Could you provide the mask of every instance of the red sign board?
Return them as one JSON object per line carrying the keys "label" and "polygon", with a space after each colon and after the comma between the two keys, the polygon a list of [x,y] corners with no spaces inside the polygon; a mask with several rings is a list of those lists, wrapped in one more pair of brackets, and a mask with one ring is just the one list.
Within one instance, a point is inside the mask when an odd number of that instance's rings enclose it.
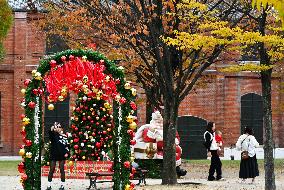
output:
{"label": "red sign board", "polygon": [[[104,172],[111,171],[112,166],[113,162],[109,161],[78,161],[74,162],[73,166],[69,166],[66,162],[65,167],[65,175],[67,179],[87,179],[86,177],[86,173],[93,173],[101,171]],[[43,166],[42,169],[42,176],[48,176],[49,170],[49,166]],[[57,163],[57,166],[53,176],[53,178],[60,178],[60,171],[58,165],[60,163]],[[108,176],[97,178],[99,179],[104,179],[109,180],[112,178]]]}

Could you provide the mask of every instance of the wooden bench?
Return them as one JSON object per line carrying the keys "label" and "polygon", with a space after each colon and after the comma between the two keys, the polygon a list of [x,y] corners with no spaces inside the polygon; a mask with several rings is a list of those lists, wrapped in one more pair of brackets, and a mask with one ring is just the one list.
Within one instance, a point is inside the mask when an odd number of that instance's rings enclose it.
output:
{"label": "wooden bench", "polygon": [[86,173],[86,176],[88,176],[90,181],[90,184],[88,188],[86,188],[90,190],[93,186],[96,190],[97,189],[97,185],[95,184],[99,183],[110,182],[114,182],[111,180],[101,180],[97,181],[98,177],[113,176],[114,172],[113,172],[109,171],[111,172],[100,172],[90,173]]}
{"label": "wooden bench", "polygon": [[[110,172],[112,171],[108,172],[102,172],[86,173],[86,176],[89,177],[90,183],[89,187],[86,189],[90,190],[92,187],[96,189],[97,190],[97,183],[112,182],[114,181],[112,180],[98,180],[99,177],[113,176],[114,172]],[[139,183],[136,185],[140,185],[142,182],[145,186],[146,184],[146,176],[149,171],[147,170],[141,169],[137,169],[135,174],[133,180],[139,180]]]}

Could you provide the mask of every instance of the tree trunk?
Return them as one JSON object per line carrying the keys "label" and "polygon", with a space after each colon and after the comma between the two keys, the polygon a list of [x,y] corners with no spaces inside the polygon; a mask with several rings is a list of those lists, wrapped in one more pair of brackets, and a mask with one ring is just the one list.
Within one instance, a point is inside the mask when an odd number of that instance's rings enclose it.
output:
{"label": "tree trunk", "polygon": [[147,92],[146,95],[146,123],[150,123],[153,111],[153,106],[150,100],[149,99],[151,98]]}
{"label": "tree trunk", "polygon": [[263,99],[264,119],[264,129],[265,133],[264,137],[264,159],[265,179],[265,190],[274,190],[276,189],[275,180],[274,167],[273,146],[273,139],[272,122],[272,118],[271,97],[271,78],[272,70],[267,70],[269,71],[263,71],[261,74],[262,89]]}
{"label": "tree trunk", "polygon": [[165,99],[164,102],[164,117],[163,130],[164,150],[163,163],[162,180],[162,184],[165,185],[170,185],[175,184],[177,183],[176,166],[176,147],[175,143],[176,129],[176,124],[178,112],[178,105],[177,105],[175,100],[171,99]]}

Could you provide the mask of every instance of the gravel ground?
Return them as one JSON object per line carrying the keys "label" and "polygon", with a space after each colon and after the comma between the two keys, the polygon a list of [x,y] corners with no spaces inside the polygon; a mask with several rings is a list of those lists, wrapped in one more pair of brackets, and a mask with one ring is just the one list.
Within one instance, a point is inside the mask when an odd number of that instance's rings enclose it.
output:
{"label": "gravel ground", "polygon": [[[226,179],[223,181],[216,181],[210,182],[206,180],[207,176],[208,168],[208,164],[200,165],[185,163],[184,162],[183,167],[187,169],[189,173],[182,179],[178,179],[179,183],[183,183],[183,185],[169,186],[161,186],[161,180],[151,179],[146,179],[147,183],[147,186],[140,186],[135,189],[140,190],[165,190],[169,189],[174,190],[213,190],[260,190],[264,189],[264,173],[262,168],[260,168],[260,176],[256,178],[255,184],[249,184],[250,180],[248,180],[246,184],[242,184],[238,178],[238,168],[234,167],[227,167],[223,168],[223,177]],[[22,188],[18,176],[0,176],[0,190],[21,190]],[[82,180],[66,179],[66,189],[75,190],[85,190],[89,184],[89,180]],[[284,190],[284,167],[281,165],[276,171],[276,182],[278,190]],[[102,184],[98,184],[98,187],[103,190],[111,189],[112,183],[104,183]],[[54,184],[53,189],[58,189],[60,185],[60,179],[54,179]],[[42,189],[45,190],[47,183],[47,178],[42,176]],[[199,185],[189,184],[187,183],[200,183]],[[137,183],[137,181],[134,182]]]}
{"label": "gravel ground", "polygon": [[[209,182],[204,179],[180,179],[178,183],[184,183],[183,185],[169,186],[161,186],[161,180],[147,179],[147,186],[137,186],[136,190],[156,190],[161,189],[166,190],[164,189],[181,190],[192,190],[190,189],[198,190],[196,189],[205,190],[259,190],[264,189],[264,178],[260,176],[256,180],[254,184],[249,184],[249,181],[245,184],[240,183],[239,179],[233,178],[227,178],[223,181],[217,181]],[[15,176],[0,176],[0,182],[1,180],[0,189],[3,190],[21,190],[22,188],[19,182],[19,177]],[[87,188],[89,184],[89,180],[74,180],[68,179],[66,182],[66,189],[73,190],[82,190]],[[277,177],[277,189],[284,190],[284,177]],[[106,183],[102,184],[98,184],[99,188],[104,190],[111,189],[111,183]],[[53,189],[58,189],[60,185],[60,179],[54,179],[54,184]],[[47,184],[47,178],[43,176],[42,181],[42,189],[45,189]],[[199,185],[189,184],[185,183],[193,183],[200,183]]]}

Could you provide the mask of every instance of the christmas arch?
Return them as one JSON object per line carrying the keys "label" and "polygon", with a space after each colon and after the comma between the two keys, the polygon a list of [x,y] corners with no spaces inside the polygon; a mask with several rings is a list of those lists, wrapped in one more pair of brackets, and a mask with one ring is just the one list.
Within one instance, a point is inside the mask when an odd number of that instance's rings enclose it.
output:
{"label": "christmas arch", "polygon": [[[134,185],[130,183],[129,178],[132,174],[130,168],[130,164],[132,160],[130,146],[133,142],[133,135],[136,128],[136,124],[132,115],[137,108],[134,102],[136,95],[136,90],[131,87],[131,83],[125,80],[125,76],[123,71],[123,67],[116,66],[114,62],[107,59],[100,53],[92,50],[67,50],[41,60],[38,69],[32,71],[32,79],[27,79],[23,82],[27,89],[20,90],[24,94],[24,98],[21,104],[25,110],[25,114],[21,114],[22,124],[23,124],[21,132],[24,144],[21,147],[19,153],[23,160],[18,166],[21,178],[21,182],[25,190],[41,189],[41,150],[43,146],[42,137],[42,113],[43,101],[48,101],[48,108],[52,110],[54,107],[52,103],[64,100],[70,91],[77,93],[78,97],[76,104],[78,107],[74,109],[74,118],[71,119],[71,130],[78,131],[78,123],[86,123],[83,128],[91,131],[90,138],[95,144],[97,152],[87,151],[83,154],[79,153],[80,141],[80,135],[85,136],[86,134],[81,133],[77,135],[71,136],[72,140],[70,142],[72,151],[70,159],[77,160],[85,160],[87,155],[91,155],[91,160],[100,160],[104,149],[112,147],[114,159],[114,189],[132,189]],[[89,110],[90,115],[82,114],[83,109]],[[89,101],[92,102],[92,108],[83,104]],[[109,113],[113,104],[113,114]],[[95,108],[96,104],[100,105],[98,109]],[[81,118],[77,115],[81,113]],[[97,119],[92,120],[93,116]],[[99,134],[99,138],[95,137]],[[94,148],[90,144],[89,147]],[[44,97],[47,93],[47,98]]]}

